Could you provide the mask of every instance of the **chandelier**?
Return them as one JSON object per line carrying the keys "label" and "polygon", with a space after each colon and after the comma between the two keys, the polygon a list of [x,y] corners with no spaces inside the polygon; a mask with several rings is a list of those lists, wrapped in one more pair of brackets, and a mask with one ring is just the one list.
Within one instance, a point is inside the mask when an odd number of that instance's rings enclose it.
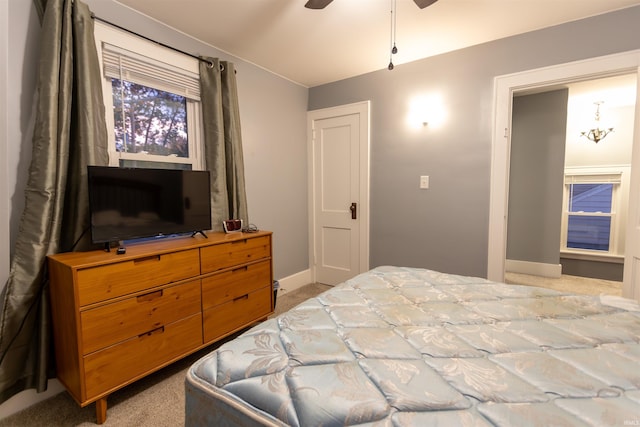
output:
{"label": "chandelier", "polygon": [[593,102],[596,106],[595,118],[595,122],[596,127],[589,130],[590,131],[581,132],[581,136],[583,136],[596,143],[605,138],[608,134],[614,130],[614,128],[600,129],[598,125],[600,120],[600,114],[599,110],[600,106],[604,101]]}

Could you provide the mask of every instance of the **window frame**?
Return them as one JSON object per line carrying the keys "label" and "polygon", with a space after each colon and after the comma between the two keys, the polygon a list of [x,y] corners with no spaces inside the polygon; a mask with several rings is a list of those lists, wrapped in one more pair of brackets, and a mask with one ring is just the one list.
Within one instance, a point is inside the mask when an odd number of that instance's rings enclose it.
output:
{"label": "window frame", "polygon": [[[150,58],[150,63],[157,62],[165,64],[175,69],[181,69],[189,73],[199,73],[199,60],[172,50],[103,23],[96,21],[94,28],[95,40],[102,79],[102,88],[108,137],[108,153],[110,166],[119,166],[121,160],[140,162],[169,163],[181,165],[189,164],[193,170],[205,170],[201,102],[187,97],[186,107],[187,111],[187,128],[189,157],[166,156],[143,153],[131,153],[117,151],[115,141],[115,126],[113,114],[113,95],[111,78],[105,76],[103,56],[103,45],[106,44],[130,51],[135,55]],[[157,89],[166,90],[161,87]]]}
{"label": "window frame", "polygon": [[[603,258],[620,257],[624,255],[624,240],[626,224],[626,210],[627,200],[626,193],[628,174],[625,167],[593,167],[589,168],[566,168],[564,177],[560,251],[563,255],[579,257],[583,255],[588,257]],[[608,251],[567,247],[568,229],[569,216],[604,216],[611,217],[609,247]],[[587,212],[569,212],[570,184],[585,184],[594,183],[613,184],[611,199],[611,213]]]}

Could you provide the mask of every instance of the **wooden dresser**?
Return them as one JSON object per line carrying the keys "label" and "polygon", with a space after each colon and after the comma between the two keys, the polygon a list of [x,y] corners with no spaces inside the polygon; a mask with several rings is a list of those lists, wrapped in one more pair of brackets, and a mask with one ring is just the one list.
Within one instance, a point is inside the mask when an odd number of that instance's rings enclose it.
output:
{"label": "wooden dresser", "polygon": [[130,245],[124,254],[101,251],[64,253],[49,256],[50,284],[57,376],[80,406],[96,402],[97,423],[106,421],[107,398],[110,393],[200,349],[269,316],[274,310],[271,233],[262,231],[254,233],[209,233],[207,238],[200,236],[171,239]]}

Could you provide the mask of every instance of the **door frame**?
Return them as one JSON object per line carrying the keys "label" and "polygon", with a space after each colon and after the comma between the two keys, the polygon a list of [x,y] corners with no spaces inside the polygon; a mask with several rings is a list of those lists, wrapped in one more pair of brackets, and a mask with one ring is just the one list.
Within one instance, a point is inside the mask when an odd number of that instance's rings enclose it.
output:
{"label": "door frame", "polygon": [[[494,79],[494,125],[492,131],[492,142],[490,202],[488,237],[487,278],[496,281],[504,281],[506,253],[506,238],[508,195],[508,181],[510,162],[512,103],[514,93],[522,91],[618,75],[635,73],[640,79],[640,49],[627,52],[599,57],[506,75],[498,76]],[[640,124],[637,119],[640,100],[636,101],[636,119],[633,145],[635,151],[640,149]],[[629,278],[625,278],[624,294],[628,296],[635,295],[635,291],[632,284],[626,284]],[[629,213],[638,211],[637,206],[632,206],[633,200],[638,204],[637,198],[630,198]],[[634,163],[631,170],[637,169]],[[632,176],[631,190],[634,185]]]}
{"label": "door frame", "polygon": [[360,252],[359,258],[360,273],[369,270],[370,200],[370,100],[355,103],[309,111],[307,113],[307,134],[308,174],[309,246],[309,266],[312,282],[316,282],[316,237],[315,182],[318,176],[315,169],[314,130],[314,121],[354,114],[360,114],[359,181],[359,199],[358,213],[360,221],[359,238]]}

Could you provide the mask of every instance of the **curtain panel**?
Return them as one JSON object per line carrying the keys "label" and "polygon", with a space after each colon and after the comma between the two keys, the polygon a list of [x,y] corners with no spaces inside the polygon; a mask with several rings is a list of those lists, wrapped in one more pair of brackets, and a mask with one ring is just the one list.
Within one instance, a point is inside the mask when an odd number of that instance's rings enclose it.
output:
{"label": "curtain panel", "polygon": [[245,225],[249,224],[244,173],[244,167],[236,75],[233,63],[213,58],[203,58],[200,62],[200,76],[206,168],[211,174],[212,230],[222,231],[222,221],[229,219],[242,219]]}
{"label": "curtain panel", "polygon": [[25,192],[25,207],[20,220],[20,225],[8,280],[3,290],[0,323],[0,403],[26,388],[34,388],[41,392],[47,388],[47,379],[55,376],[46,263],[46,256],[53,253],[90,249],[87,173],[87,165],[108,165],[106,124],[100,73],[93,32],[93,23],[89,8],[79,0],[33,0],[41,18],[40,55],[37,79],[37,94],[32,156]]}

